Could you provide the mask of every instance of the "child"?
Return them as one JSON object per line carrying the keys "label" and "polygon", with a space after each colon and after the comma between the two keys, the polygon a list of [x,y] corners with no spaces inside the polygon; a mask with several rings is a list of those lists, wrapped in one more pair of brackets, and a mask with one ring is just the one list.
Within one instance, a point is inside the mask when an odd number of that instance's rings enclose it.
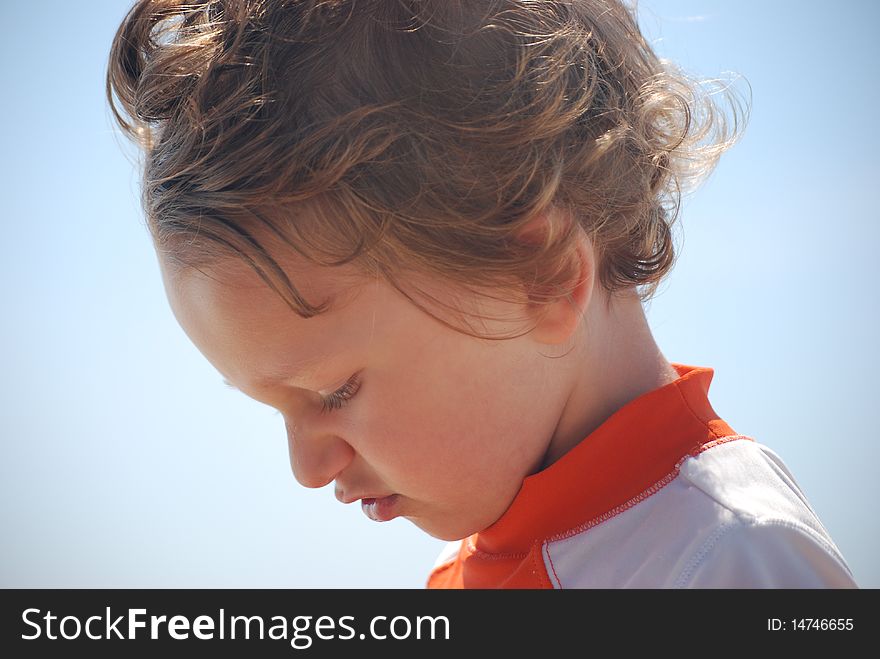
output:
{"label": "child", "polygon": [[655,56],[627,7],[611,0],[139,0],[121,25],[109,57],[108,94],[118,121],[145,149],[143,199],[171,307],[187,335],[231,385],[284,414],[294,477],[308,488],[334,483],[336,496],[378,522],[402,516],[450,544],[428,579],[430,587],[855,587],[849,568],[778,456],[720,420],[707,399],[713,369],[668,362],[653,340],[642,306],[673,265],[672,232],[681,191],[707,172],[736,136],[737,104],[730,125],[710,96]]}

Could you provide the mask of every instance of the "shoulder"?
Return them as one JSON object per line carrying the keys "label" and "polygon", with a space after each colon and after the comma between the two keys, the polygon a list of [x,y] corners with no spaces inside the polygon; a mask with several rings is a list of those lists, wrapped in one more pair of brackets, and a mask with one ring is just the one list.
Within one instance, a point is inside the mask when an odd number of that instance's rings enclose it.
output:
{"label": "shoulder", "polygon": [[856,587],[852,576],[841,554],[792,475],[778,455],[767,447],[753,441],[734,441],[717,444],[680,464],[680,478],[707,499],[707,503],[717,508],[716,524],[679,575],[674,585],[680,587],[801,588]]}
{"label": "shoulder", "polygon": [[613,513],[545,543],[543,556],[557,587],[651,588],[712,587],[724,588],[793,587],[855,587],[852,576],[843,558],[785,465],[771,450],[747,438],[737,436],[720,440],[680,462],[671,478]]}
{"label": "shoulder", "polygon": [[805,526],[783,519],[746,520],[739,519],[719,526],[693,555],[672,586],[682,588],[853,588],[857,586],[849,570],[833,543]]}
{"label": "shoulder", "polygon": [[694,495],[705,497],[707,503],[712,503],[728,511],[741,521],[754,521],[772,518],[782,519],[810,529],[823,536],[828,535],[795,479],[779,456],[767,447],[747,438],[727,438],[708,444],[698,453],[683,460],[677,467],[677,480],[693,490]]}

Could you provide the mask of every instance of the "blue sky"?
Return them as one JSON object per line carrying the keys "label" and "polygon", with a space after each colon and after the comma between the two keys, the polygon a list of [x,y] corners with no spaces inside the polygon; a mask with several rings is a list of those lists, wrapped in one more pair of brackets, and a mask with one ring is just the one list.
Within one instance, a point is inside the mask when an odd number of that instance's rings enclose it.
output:
{"label": "blue sky", "polygon": [[[104,103],[103,78],[108,46],[129,2],[118,0],[73,3],[3,3],[0,124],[4,258],[0,260],[3,363],[0,410],[0,586],[174,587],[421,586],[441,544],[402,520],[374,525],[355,506],[340,507],[329,488],[306,491],[291,478],[281,417],[229,389],[178,328],[164,298],[159,273],[138,204],[138,182],[129,147],[116,134]],[[876,269],[880,229],[876,198],[880,144],[877,129],[878,2],[641,1],[642,26],[660,52],[699,76],[712,77],[735,71],[747,78],[752,94],[751,120],[741,142],[723,158],[714,175],[685,203],[678,228],[679,263],[647,310],[656,339],[669,360],[716,369],[710,396],[716,410],[736,431],[753,436],[782,455],[863,586],[880,587],[879,436],[872,422],[880,363]]]}

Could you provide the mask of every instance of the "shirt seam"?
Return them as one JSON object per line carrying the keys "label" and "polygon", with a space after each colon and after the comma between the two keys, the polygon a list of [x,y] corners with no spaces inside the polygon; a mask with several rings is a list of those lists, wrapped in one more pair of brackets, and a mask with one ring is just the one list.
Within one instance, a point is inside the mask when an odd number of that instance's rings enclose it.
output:
{"label": "shirt seam", "polygon": [[[682,457],[668,474],[634,497],[602,514],[578,526],[547,538],[543,543],[543,554],[546,556],[560,589],[564,588],[556,572],[550,547],[551,543],[561,541],[581,534],[619,515],[649,498],[661,490],[681,475],[681,467],[685,461],[713,448],[733,441],[742,440],[755,441],[750,437],[743,435],[732,435],[722,437],[702,445]],[[704,491],[700,489],[704,496],[708,496]]]}
{"label": "shirt seam", "polygon": [[[542,540],[542,544],[563,540],[581,533],[618,515],[656,493],[671,482],[679,475],[681,466],[685,461],[707,450],[728,442],[738,440],[745,440],[754,441],[750,436],[735,434],[719,438],[698,446],[687,453],[679,460],[670,472],[637,495],[600,515],[577,526],[550,536]],[[485,560],[523,559],[527,557],[529,552],[491,553],[478,549],[471,536],[466,542],[469,555]]]}
{"label": "shirt seam", "polygon": [[[555,584],[551,584],[560,589],[564,589],[560,579],[554,565],[549,549],[549,543],[544,543],[542,547],[542,553],[546,555],[547,561],[550,565],[552,576],[555,580]],[[548,577],[550,576],[548,573]],[[546,565],[545,568],[546,571]]]}
{"label": "shirt seam", "polygon": [[549,537],[544,541],[547,543],[559,541],[577,535],[613,518],[654,495],[680,475],[682,466],[687,460],[715,447],[732,441],[741,440],[754,441],[750,437],[743,435],[730,435],[712,441],[700,446],[683,456],[676,464],[670,472],[637,495],[600,515],[572,528]]}
{"label": "shirt seam", "polygon": [[[781,526],[800,530],[816,541],[840,561],[842,565],[847,566],[838,549],[821,534],[810,526],[795,520],[769,516],[759,517],[741,511],[730,506],[705,490],[702,486],[687,475],[682,475],[683,479],[720,507],[728,511],[743,523],[748,522],[754,525],[763,524]],[[812,515],[814,519],[827,535],[827,532],[815,512],[809,504],[805,502],[805,497],[798,496],[798,498]],[[803,493],[795,483],[797,491]]]}
{"label": "shirt seam", "polygon": [[696,570],[718,543],[722,537],[728,533],[733,528],[741,524],[740,519],[733,522],[727,522],[715,530],[704,542],[691,558],[689,562],[681,572],[673,584],[673,589],[682,589],[687,588]]}
{"label": "shirt seam", "polygon": [[[800,531],[821,546],[829,553],[852,575],[851,571],[836,546],[825,538],[822,533],[799,521],[776,517],[757,517],[736,509],[709,493],[698,483],[686,475],[682,475],[683,479],[718,506],[732,514],[743,526],[747,523],[754,527],[761,526],[780,526]],[[813,509],[807,503],[805,506],[825,533],[827,532]],[[797,497],[801,502],[806,503],[802,497]]]}
{"label": "shirt seam", "polygon": [[852,579],[852,572],[835,547],[812,528],[799,522],[777,517],[759,518],[746,515],[731,509],[704,492],[703,494],[717,503],[721,507],[735,515],[734,521],[727,522],[717,529],[701,546],[694,555],[689,563],[682,571],[674,583],[673,588],[681,589],[689,587],[696,571],[704,562],[718,544],[719,540],[731,530],[738,529],[784,528],[803,534],[816,543],[835,559]]}

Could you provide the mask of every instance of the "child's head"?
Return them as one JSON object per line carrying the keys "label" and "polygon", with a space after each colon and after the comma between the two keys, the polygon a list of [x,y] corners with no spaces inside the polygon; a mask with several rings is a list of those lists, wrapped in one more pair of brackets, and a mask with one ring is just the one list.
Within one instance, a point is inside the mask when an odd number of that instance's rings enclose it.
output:
{"label": "child's head", "polygon": [[[608,319],[637,318],[612,308],[649,297],[673,263],[672,233],[681,189],[709,170],[731,137],[711,101],[657,59],[626,8],[614,0],[139,0],[119,30],[111,56],[107,88],[120,122],[145,148],[144,204],[174,311],[189,336],[224,376],[243,391],[285,413],[294,472],[304,485],[319,486],[335,480],[342,500],[399,495],[365,508],[379,517],[403,514],[438,537],[460,537],[490,525],[505,510],[525,476],[552,461],[582,429],[568,404],[575,386],[585,396],[596,389],[581,382],[585,356],[601,353],[600,337],[616,336]],[[569,360],[548,354],[554,345],[568,346]]]}

